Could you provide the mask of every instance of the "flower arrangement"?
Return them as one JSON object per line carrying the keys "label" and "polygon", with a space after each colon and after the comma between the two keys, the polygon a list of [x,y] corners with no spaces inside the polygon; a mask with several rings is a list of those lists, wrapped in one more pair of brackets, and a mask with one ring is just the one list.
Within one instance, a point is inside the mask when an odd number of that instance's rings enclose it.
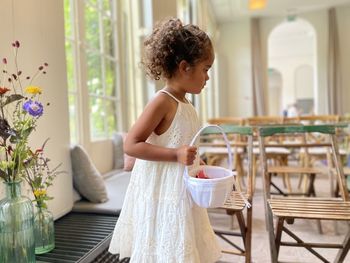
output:
{"label": "flower arrangement", "polygon": [[0,164],[0,177],[6,182],[12,182],[22,179],[25,174],[25,160],[32,158],[31,150],[28,144],[29,135],[36,129],[37,121],[43,114],[44,108],[40,100],[41,88],[33,84],[35,79],[42,74],[46,74],[47,62],[39,66],[33,76],[24,76],[23,72],[19,69],[18,62],[18,53],[20,46],[19,41],[15,41],[12,45],[14,50],[14,68],[10,72],[7,58],[2,59],[3,68],[2,71],[2,77],[0,77],[0,155],[1,159]]}
{"label": "flower arrangement", "polygon": [[62,164],[57,165],[55,168],[51,169],[49,166],[50,159],[44,156],[44,149],[46,144],[49,139],[47,139],[44,143],[41,148],[37,149],[35,152],[31,152],[31,157],[25,161],[25,179],[29,185],[34,195],[34,201],[36,202],[36,206],[40,209],[45,208],[46,210],[47,206],[46,201],[53,199],[52,197],[48,196],[47,192],[47,188],[52,185],[54,178],[59,174],[64,173],[64,171],[59,171],[58,169]]}
{"label": "flower arrangement", "polygon": [[[15,41],[12,45],[14,50],[14,72],[10,72],[7,58],[2,59],[3,68],[0,80],[0,165],[0,178],[7,182],[14,182],[23,179],[28,183],[33,193],[35,201],[38,207],[47,208],[46,201],[52,199],[47,193],[47,188],[52,185],[53,179],[62,172],[58,171],[59,165],[51,170],[48,164],[50,160],[44,155],[44,148],[48,140],[46,140],[41,148],[34,151],[29,147],[28,142],[29,136],[36,128],[38,119],[44,114],[44,107],[39,97],[42,93],[42,89],[34,84],[35,79],[44,73],[46,75],[47,63],[40,64],[35,73],[31,76],[24,76],[18,65],[18,54],[20,47],[19,41]],[[48,102],[45,106],[49,106]]]}
{"label": "flower arrangement", "polygon": [[[41,75],[46,74],[47,63],[38,66],[34,74],[30,76],[26,75],[19,69],[18,54],[20,47],[19,40],[12,44],[14,52],[14,65],[9,65],[7,57],[2,59],[2,70],[0,74],[0,178],[5,182],[6,192],[6,197],[0,201],[0,225],[4,226],[5,231],[0,231],[0,239],[7,242],[0,242],[0,262],[7,262],[11,259],[23,259],[27,262],[35,262],[34,249],[36,254],[46,253],[54,248],[54,230],[53,215],[47,208],[47,203],[52,197],[48,196],[47,189],[59,173],[58,169],[60,165],[51,170],[48,164],[50,160],[45,156],[44,149],[48,139],[44,143],[41,148],[34,150],[28,144],[29,137],[36,129],[38,120],[44,113],[44,105],[41,100],[42,89],[34,84],[35,80]],[[29,185],[35,197],[32,201],[20,194],[20,183],[24,179]],[[36,212],[33,211],[32,203],[36,203]],[[27,231],[22,231],[24,223]],[[3,233],[11,233],[9,236]],[[47,102],[45,106],[50,106]]]}

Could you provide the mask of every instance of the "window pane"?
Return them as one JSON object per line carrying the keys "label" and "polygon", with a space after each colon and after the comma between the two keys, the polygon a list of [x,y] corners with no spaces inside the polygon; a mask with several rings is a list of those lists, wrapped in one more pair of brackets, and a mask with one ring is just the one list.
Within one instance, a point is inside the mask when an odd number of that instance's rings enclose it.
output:
{"label": "window pane", "polygon": [[97,94],[102,95],[102,86],[101,79],[102,81],[101,64],[101,58],[99,54],[93,53],[88,51],[86,52],[87,60],[87,72],[88,70],[87,77],[87,83],[89,94]]}
{"label": "window pane", "polygon": [[103,20],[104,36],[104,50],[105,54],[109,55],[112,57],[116,56],[115,55],[114,45],[113,24],[111,20],[109,18],[105,17]]}
{"label": "window pane", "polygon": [[78,141],[78,128],[77,126],[78,122],[77,111],[78,107],[77,106],[77,102],[76,95],[74,94],[69,94],[69,111],[70,135],[70,140],[71,144],[79,142]]}
{"label": "window pane", "polygon": [[96,8],[93,7],[89,5],[87,5],[85,9],[85,37],[86,43],[89,47],[94,49],[96,50],[100,50],[99,37],[100,33],[99,26],[99,14]]}
{"label": "window pane", "polygon": [[116,106],[115,101],[109,100],[107,100],[106,103],[107,121],[107,129],[108,135],[110,138],[117,129],[116,118]]}
{"label": "window pane", "polygon": [[73,26],[71,12],[71,4],[70,0],[64,0],[64,10],[65,28],[65,33],[66,37],[72,38],[73,36]]}
{"label": "window pane", "polygon": [[98,8],[98,4],[99,0],[85,0],[86,4],[92,6],[96,8]]}
{"label": "window pane", "polygon": [[72,42],[68,41],[67,40],[65,44],[66,56],[66,62],[67,72],[68,90],[69,92],[73,92],[76,91],[75,79],[74,68],[74,58],[73,51]]}
{"label": "window pane", "polygon": [[106,89],[106,95],[109,96],[115,96],[116,94],[116,90],[115,92],[116,86],[116,73],[115,62],[109,59],[105,59],[106,77],[105,81]]}
{"label": "window pane", "polygon": [[[82,0],[76,5],[76,0],[64,0],[64,7],[66,38],[65,46],[66,50],[67,72],[69,100],[71,139],[72,143],[76,143],[80,142],[78,136],[85,131],[80,129],[79,121],[89,122],[91,139],[104,139],[111,135],[116,129],[116,96],[117,92],[116,88],[118,77],[116,73],[118,68],[116,57],[117,53],[116,46],[117,35],[116,12],[116,0]],[[76,102],[82,102],[82,106],[88,104],[88,114],[82,114]],[[88,96],[80,98],[78,96],[87,94],[79,91],[84,88],[88,88]],[[77,80],[79,77],[86,85],[77,86]],[[75,32],[76,25],[84,38],[80,39],[80,35]],[[83,44],[84,51],[80,54],[79,43]],[[81,60],[77,60],[77,55],[86,57]],[[75,17],[76,14],[82,14],[82,16]],[[72,10],[77,7],[79,10]],[[77,77],[77,73],[82,74]],[[85,116],[90,119],[85,120]]]}
{"label": "window pane", "polygon": [[113,7],[113,0],[103,0],[103,10],[106,15],[111,16],[111,11]]}
{"label": "window pane", "polygon": [[104,102],[103,100],[99,98],[91,97],[90,100],[90,121],[91,135],[93,139],[105,138],[105,117],[106,115],[104,109]]}

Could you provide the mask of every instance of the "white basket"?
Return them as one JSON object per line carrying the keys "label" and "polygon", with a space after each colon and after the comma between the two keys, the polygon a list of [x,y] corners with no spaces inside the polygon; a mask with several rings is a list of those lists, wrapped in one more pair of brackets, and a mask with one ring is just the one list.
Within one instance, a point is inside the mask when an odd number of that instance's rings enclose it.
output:
{"label": "white basket", "polygon": [[[200,129],[194,137],[189,145],[192,146],[197,138],[204,129],[208,127],[214,127],[219,129],[223,136],[226,143],[227,148],[228,152],[228,169],[220,167],[214,166],[205,165],[201,165],[189,171],[187,165],[185,168],[184,175],[184,179],[187,190],[190,193],[193,200],[198,206],[206,208],[211,208],[223,206],[232,191],[234,182],[234,175],[235,175],[232,171],[232,153],[230,145],[224,132],[220,126],[214,125],[209,125]],[[200,169],[204,171],[205,175],[209,177],[209,179],[205,179],[195,178],[195,176]]]}

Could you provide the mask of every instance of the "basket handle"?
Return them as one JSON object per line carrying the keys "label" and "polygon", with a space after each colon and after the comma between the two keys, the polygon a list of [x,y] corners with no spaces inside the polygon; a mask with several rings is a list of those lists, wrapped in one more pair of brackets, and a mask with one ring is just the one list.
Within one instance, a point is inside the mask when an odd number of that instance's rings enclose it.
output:
{"label": "basket handle", "polygon": [[[232,171],[233,167],[232,166],[232,151],[230,145],[230,144],[224,131],[220,126],[216,125],[207,125],[203,127],[195,134],[195,135],[190,143],[189,147],[190,146],[193,146],[196,140],[203,130],[209,127],[215,128],[219,130],[222,133],[224,140],[225,141],[228,153],[228,169]],[[187,169],[187,166],[186,167]]]}
{"label": "basket handle", "polygon": [[[195,134],[195,135],[189,145],[189,146],[193,146],[196,140],[203,130],[209,127],[217,128],[222,134],[228,151],[228,169],[232,171],[232,151],[230,145],[230,144],[224,131],[220,126],[216,125],[207,125],[203,127]],[[249,209],[251,206],[250,202],[249,202],[243,194],[239,190],[239,193],[245,204]],[[185,166],[185,175],[184,177],[185,183],[187,179],[188,181],[188,166]]]}

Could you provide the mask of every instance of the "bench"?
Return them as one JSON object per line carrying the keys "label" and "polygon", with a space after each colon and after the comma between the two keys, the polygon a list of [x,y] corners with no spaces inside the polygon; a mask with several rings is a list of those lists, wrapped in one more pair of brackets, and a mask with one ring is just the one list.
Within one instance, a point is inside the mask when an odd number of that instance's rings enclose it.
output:
{"label": "bench", "polygon": [[[73,206],[72,211],[55,221],[55,249],[48,253],[36,256],[37,262],[79,263],[102,262],[116,262],[125,263],[129,261],[128,259],[119,260],[119,255],[113,255],[108,252],[108,248],[111,240],[114,228],[121,210],[129,181],[132,172],[123,170],[124,159],[123,142],[122,135],[118,133],[113,137],[113,147],[110,147],[111,152],[104,151],[104,154],[109,154],[113,155],[114,163],[111,170],[99,176],[103,180],[108,200],[100,203],[92,202],[83,197],[78,190],[74,189],[75,202]],[[86,170],[87,174],[92,170],[98,172],[88,155],[78,158],[73,154],[74,148],[71,150],[73,177],[73,181],[77,175],[75,171],[79,170],[81,177],[81,172]],[[83,169],[84,167],[76,167],[77,163],[73,162],[77,160],[82,161],[81,165],[87,166],[91,165],[90,169]],[[87,154],[86,151],[79,150],[79,154]]]}
{"label": "bench", "polygon": [[126,261],[119,261],[119,255],[110,255],[107,251],[112,235],[115,224],[118,218],[116,216],[87,213],[70,212],[70,213],[55,221],[55,249],[47,253],[36,256],[36,261],[44,263],[54,262],[67,263],[111,262],[128,262]]}

